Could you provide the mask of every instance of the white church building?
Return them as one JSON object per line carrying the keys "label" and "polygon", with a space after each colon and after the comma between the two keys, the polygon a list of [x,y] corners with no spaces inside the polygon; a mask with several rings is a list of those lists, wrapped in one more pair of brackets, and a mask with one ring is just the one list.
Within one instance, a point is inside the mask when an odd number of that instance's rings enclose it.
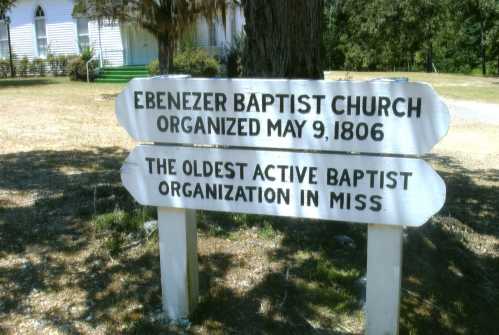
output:
{"label": "white church building", "polygon": [[[46,58],[48,54],[61,55],[67,55],[80,54],[85,48],[89,47],[93,49],[95,57],[101,61],[101,66],[144,65],[149,63],[158,57],[158,48],[156,38],[148,32],[132,24],[118,22],[90,20],[84,17],[76,17],[72,16],[73,8],[73,0],[18,0],[12,8],[0,20],[0,59],[9,57],[8,37],[5,16],[10,18],[10,32],[12,51],[19,60],[26,55],[30,60],[36,58]],[[195,46],[206,48],[212,53],[219,53],[232,42],[235,36],[241,33],[244,19],[241,7],[234,5],[229,5],[227,17],[225,25],[220,22],[208,22],[204,19],[200,19],[193,31],[193,38]]]}

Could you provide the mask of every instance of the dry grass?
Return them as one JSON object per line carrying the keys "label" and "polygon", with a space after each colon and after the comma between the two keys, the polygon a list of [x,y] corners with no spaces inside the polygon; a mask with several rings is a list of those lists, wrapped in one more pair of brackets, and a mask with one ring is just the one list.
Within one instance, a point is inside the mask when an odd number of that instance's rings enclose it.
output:
{"label": "dry grass", "polygon": [[133,144],[126,133],[118,124],[114,114],[114,96],[119,93],[123,86],[112,84],[90,85],[79,82],[72,82],[65,78],[49,79],[15,80],[0,80],[0,117],[2,121],[2,126],[0,130],[0,152],[5,153],[39,150],[66,150],[99,147],[116,147],[131,148]]}
{"label": "dry grass", "polygon": [[424,73],[420,72],[357,72],[331,71],[324,74],[327,79],[350,79],[361,80],[379,78],[392,78],[406,77],[413,81],[421,81],[429,83],[434,87],[439,94],[447,98],[466,100],[470,100],[493,103],[499,103],[499,78],[463,75],[457,74]]}
{"label": "dry grass", "polygon": [[[153,212],[136,205],[120,184],[119,167],[133,143],[118,125],[114,115],[113,97],[121,90],[122,85],[91,85],[69,82],[63,79],[0,81],[0,334],[28,334],[185,333],[182,329],[164,326],[157,320],[161,307],[157,237],[145,236],[139,222],[153,218]],[[199,214],[199,244],[201,295],[200,305],[193,317],[189,333],[202,334],[246,333],[317,334],[360,334],[363,327],[361,292],[356,280],[365,273],[366,226],[358,225],[205,212]],[[499,278],[499,139],[497,126],[471,123],[454,119],[450,132],[428,158],[447,182],[448,202],[440,214],[422,228],[409,230],[404,253],[404,275],[401,316],[401,332],[413,334],[493,334],[497,329]],[[334,235],[347,235],[355,241],[355,247],[345,246],[335,240]]]}

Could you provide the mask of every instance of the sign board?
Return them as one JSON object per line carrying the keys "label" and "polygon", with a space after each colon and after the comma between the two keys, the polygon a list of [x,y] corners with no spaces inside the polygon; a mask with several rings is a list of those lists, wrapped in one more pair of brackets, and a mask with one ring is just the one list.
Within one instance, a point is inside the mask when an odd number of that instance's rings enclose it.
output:
{"label": "sign board", "polygon": [[236,212],[378,224],[418,226],[424,223],[443,206],[445,199],[445,184],[426,162],[418,159],[329,154],[252,150],[162,146],[156,145],[138,145],[128,157],[121,171],[122,183],[139,203],[152,206]]}
{"label": "sign board", "polygon": [[169,78],[135,78],[117,98],[116,103],[117,116],[120,123],[134,139],[145,142],[239,146],[246,147],[337,151],[347,152],[420,155],[426,153],[447,133],[449,122],[449,111],[429,85],[416,82],[412,83],[373,81],[334,81],[312,80]]}

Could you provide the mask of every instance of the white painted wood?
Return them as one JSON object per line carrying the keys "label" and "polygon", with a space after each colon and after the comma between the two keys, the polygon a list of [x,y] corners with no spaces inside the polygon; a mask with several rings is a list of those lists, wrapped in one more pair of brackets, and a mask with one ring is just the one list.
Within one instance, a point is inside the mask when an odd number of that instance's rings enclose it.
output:
{"label": "white painted wood", "polygon": [[[445,199],[445,184],[435,171],[425,162],[420,159],[329,154],[207,148],[162,146],[158,145],[139,145],[133,150],[122,167],[121,178],[124,186],[138,202],[145,205],[222,211],[346,221],[350,222],[418,226],[424,223],[443,206]],[[300,189],[318,193],[318,205],[300,205]],[[286,171],[293,170],[294,180],[290,181],[289,173],[284,172],[286,180],[282,180],[281,165],[286,166]],[[207,196],[206,186],[216,185],[216,195]],[[207,172],[218,170],[218,176],[213,173],[203,175],[203,163]],[[302,184],[297,180],[298,173],[302,173],[304,177]],[[263,177],[256,175],[257,167],[264,171]],[[204,195],[194,192],[197,184]],[[178,184],[178,191],[173,191],[173,182]],[[331,192],[335,192],[336,200],[331,201]],[[244,195],[235,197],[239,189]],[[358,177],[356,184],[353,179],[355,173]],[[393,177],[396,181],[390,181],[388,176]],[[361,201],[355,198],[362,194]],[[382,171],[384,176],[382,182],[380,177]],[[163,166],[158,170],[158,162]],[[277,196],[279,189],[282,195]],[[168,159],[171,165],[167,167]]]}
{"label": "white painted wood", "polygon": [[146,65],[158,57],[158,47],[157,38],[149,32],[133,24],[122,24],[122,32],[127,42],[127,65]]}
{"label": "white painted wood", "polygon": [[195,216],[195,212],[191,210],[158,207],[158,222],[160,255],[161,277],[162,295],[163,309],[168,319],[175,321],[186,318],[190,315],[197,305],[198,295],[198,271],[197,248],[197,237]]}
{"label": "white painted wood", "polygon": [[368,225],[367,275],[366,310],[366,333],[369,335],[398,335],[401,283],[403,231],[403,226],[372,225]]}
{"label": "white painted wood", "polygon": [[[289,149],[344,151],[349,152],[399,154],[425,154],[447,133],[450,117],[446,106],[436,94],[430,85],[416,82],[296,80],[262,79],[218,79],[196,78],[184,79],[162,78],[138,78],[131,81],[123,92],[116,98],[116,111],[119,122],[135,140],[164,143],[231,145],[236,146]],[[354,135],[342,136],[335,123],[345,121],[364,124],[360,130],[354,129]],[[219,104],[219,110],[208,110],[215,108],[215,98],[207,96],[210,103],[204,108],[205,94],[199,99],[189,92],[218,93],[227,102]],[[214,122],[225,121],[224,131],[214,130],[210,132],[207,125],[210,120]],[[168,105],[169,95],[178,101],[185,98],[188,103],[177,108],[174,104]],[[378,107],[387,97],[392,102],[387,112]],[[365,96],[367,115],[357,102],[357,97],[363,101]],[[409,118],[409,102],[413,110],[420,104],[419,118],[414,111]],[[323,124],[325,131],[320,134],[313,125],[318,122]],[[279,93],[295,97],[293,106],[290,98],[279,98]],[[264,93],[271,103],[267,104],[265,111],[263,107]],[[350,110],[351,114],[347,115],[348,97],[351,97]],[[281,122],[281,131],[273,127],[277,122]],[[146,99],[147,94],[153,97],[148,105]],[[376,107],[375,115],[370,115],[372,106]],[[237,97],[243,95],[244,99],[242,105]],[[298,102],[300,95],[307,104]],[[202,124],[202,132],[197,125],[200,120]],[[162,102],[158,106],[157,92]],[[383,137],[379,137],[376,131],[382,131]],[[158,120],[163,120],[163,126],[159,126]],[[251,131],[249,118],[254,126]],[[243,123],[234,125],[233,120]],[[359,106],[358,115],[354,107]],[[180,126],[172,127],[172,122]],[[175,98],[181,93],[182,98]],[[243,111],[237,111],[242,106]],[[172,116],[178,120],[172,121]]]}
{"label": "white painted wood", "polygon": [[[30,60],[37,57],[36,43],[34,32],[34,15],[36,6],[41,5],[46,15],[47,40],[51,53],[61,55],[78,54],[77,36],[76,32],[75,21],[72,15],[74,1],[70,0],[18,0],[12,8],[7,13],[11,19],[11,31],[13,52],[20,58],[27,56]],[[99,44],[99,31],[97,21],[89,21],[89,32],[90,44],[97,53],[101,45],[106,66],[119,66],[125,64],[125,54],[132,53],[132,50],[127,50],[125,44],[127,37],[119,22],[112,23],[105,19],[101,29],[101,44]],[[230,44],[230,35],[225,36],[222,31],[218,29],[221,45]],[[242,31],[241,7],[239,5],[236,13],[237,17],[238,31]],[[147,58],[151,58],[152,52],[146,57],[130,63],[136,64],[144,63]],[[229,13],[228,21],[232,22],[230,16],[233,14]],[[137,48],[136,43],[129,48]],[[219,28],[224,26],[219,22]],[[155,51],[153,46],[149,51]]]}
{"label": "white painted wood", "polygon": [[45,19],[47,39],[50,53],[55,54],[77,54],[75,38],[74,24],[71,15],[73,7],[72,2],[64,0],[41,1],[29,0],[20,0],[9,10],[7,15],[11,17],[11,38],[13,50],[19,59],[26,56],[30,59],[38,57],[37,53],[34,24],[34,20],[35,8],[41,4],[45,14]]}
{"label": "white painted wood", "polygon": [[[103,19],[99,28],[99,24],[97,20],[89,21],[89,31],[90,43],[96,54],[102,51],[102,55],[104,63],[104,66],[121,66],[125,64],[125,60],[124,56],[125,50],[125,36],[124,36],[119,22]],[[100,28],[100,42],[99,41],[99,30]]]}

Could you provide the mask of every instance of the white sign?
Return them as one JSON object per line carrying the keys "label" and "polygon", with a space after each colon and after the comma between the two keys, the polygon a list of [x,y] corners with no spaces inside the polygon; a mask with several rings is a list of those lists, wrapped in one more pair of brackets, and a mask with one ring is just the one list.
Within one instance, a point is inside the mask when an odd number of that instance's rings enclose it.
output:
{"label": "white sign", "polygon": [[398,154],[425,154],[447,133],[449,122],[449,111],[429,85],[415,82],[355,81],[288,80],[270,79],[229,79],[141,78],[132,80],[116,101],[117,116],[120,123],[134,139],[145,142],[238,146],[251,147]]}
{"label": "white sign", "polygon": [[139,203],[153,206],[249,213],[366,223],[419,226],[424,223],[443,206],[445,199],[445,184],[426,162],[418,159],[361,156],[357,155],[313,154],[271,151],[180,147],[149,145],[138,145],[128,157],[121,171],[122,182],[126,188]]}

